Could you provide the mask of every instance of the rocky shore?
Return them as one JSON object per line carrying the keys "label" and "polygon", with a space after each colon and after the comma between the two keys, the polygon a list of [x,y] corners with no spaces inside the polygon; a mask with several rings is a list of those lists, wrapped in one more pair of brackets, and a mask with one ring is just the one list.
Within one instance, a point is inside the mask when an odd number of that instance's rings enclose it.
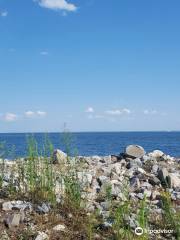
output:
{"label": "rocky shore", "polygon": [[[180,211],[180,159],[169,156],[159,150],[148,153],[140,146],[131,145],[126,148],[124,152],[118,155],[104,156],[94,156],[86,157],[82,156],[74,157],[69,157],[63,152],[59,150],[54,150],[53,159],[49,158],[48,166],[51,166],[54,181],[52,186],[55,196],[56,206],[45,198],[35,202],[28,194],[28,182],[26,176],[23,180],[19,177],[22,173],[20,166],[28,160],[26,159],[17,159],[13,161],[0,159],[1,172],[0,175],[2,179],[0,187],[0,240],[11,239],[33,239],[37,240],[56,239],[129,239],[126,234],[124,238],[119,234],[115,234],[119,231],[117,226],[119,223],[119,229],[128,229],[134,238],[139,237],[135,232],[138,227],[145,228],[143,233],[144,239],[179,239],[179,234],[180,228],[178,225],[178,218]],[[81,228],[74,225],[73,221],[77,221],[77,215],[70,209],[63,209],[65,199],[64,197],[66,190],[65,177],[62,173],[67,173],[67,169],[74,173],[80,188],[80,195],[82,209],[81,218],[84,219],[89,216],[91,217],[98,213],[99,222],[96,221],[93,227],[94,231],[91,238],[85,232],[81,233]],[[119,215],[123,218],[123,227],[121,219],[117,222],[117,215],[118,209],[123,209],[127,202],[128,209]],[[169,232],[163,233],[152,231],[153,230],[161,229],[166,227]],[[142,211],[148,211],[146,218],[144,213],[142,222]],[[40,173],[42,165],[38,165],[38,170]]]}

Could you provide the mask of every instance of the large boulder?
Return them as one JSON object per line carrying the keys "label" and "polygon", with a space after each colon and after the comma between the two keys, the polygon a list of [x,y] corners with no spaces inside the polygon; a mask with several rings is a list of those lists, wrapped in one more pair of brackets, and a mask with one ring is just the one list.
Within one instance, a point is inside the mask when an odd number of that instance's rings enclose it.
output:
{"label": "large boulder", "polygon": [[67,160],[67,154],[62,151],[58,149],[55,149],[53,153],[53,164],[61,164],[66,162]]}
{"label": "large boulder", "polygon": [[126,147],[125,154],[130,157],[135,158],[141,158],[145,155],[145,151],[143,147],[136,145],[130,145]]}

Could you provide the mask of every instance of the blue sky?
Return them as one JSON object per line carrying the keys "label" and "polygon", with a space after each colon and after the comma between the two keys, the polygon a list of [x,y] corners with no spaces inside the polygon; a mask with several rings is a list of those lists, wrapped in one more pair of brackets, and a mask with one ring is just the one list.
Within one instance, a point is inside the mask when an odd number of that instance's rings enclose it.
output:
{"label": "blue sky", "polygon": [[180,8],[180,1],[158,0],[145,1],[141,0],[67,0],[25,0],[0,0],[0,132],[62,131],[65,121],[71,131],[97,131],[180,130],[180,112],[179,108],[180,96],[180,34],[179,30],[180,22],[179,12]]}

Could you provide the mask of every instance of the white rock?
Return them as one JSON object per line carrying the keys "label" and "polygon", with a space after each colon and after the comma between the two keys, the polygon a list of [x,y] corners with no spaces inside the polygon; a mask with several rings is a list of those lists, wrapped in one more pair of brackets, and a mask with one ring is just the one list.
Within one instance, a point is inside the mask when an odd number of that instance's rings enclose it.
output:
{"label": "white rock", "polygon": [[154,150],[153,152],[149,154],[151,157],[155,158],[159,158],[163,156],[164,154],[162,151],[158,150]]}
{"label": "white rock", "polygon": [[11,202],[4,202],[2,205],[2,210],[7,211],[8,211],[12,210],[13,204],[12,206]]}
{"label": "white rock", "polygon": [[98,178],[102,185],[107,184],[109,182],[109,178],[103,175],[101,176],[98,177]]}
{"label": "white rock", "polygon": [[85,185],[86,183],[91,184],[92,182],[92,178],[93,178],[91,174],[90,173],[78,172],[77,174],[79,181],[83,182]]}
{"label": "white rock", "polygon": [[111,169],[115,171],[114,172],[118,175],[122,174],[121,173],[121,163],[117,162],[118,163],[113,164],[113,169]]}
{"label": "white rock", "polygon": [[175,187],[180,187],[180,176],[175,173],[170,173],[169,175],[171,178],[171,183],[172,187],[177,188]]}
{"label": "white rock", "polygon": [[55,151],[54,149],[53,158],[53,163],[56,164],[61,164],[66,162],[67,160],[67,154],[62,151],[58,149],[56,149]]}
{"label": "white rock", "polygon": [[53,228],[54,231],[65,231],[66,228],[67,227],[61,224],[58,225]]}
{"label": "white rock", "polygon": [[38,232],[38,236],[34,239],[37,240],[48,240],[49,238],[47,234],[43,232]]}

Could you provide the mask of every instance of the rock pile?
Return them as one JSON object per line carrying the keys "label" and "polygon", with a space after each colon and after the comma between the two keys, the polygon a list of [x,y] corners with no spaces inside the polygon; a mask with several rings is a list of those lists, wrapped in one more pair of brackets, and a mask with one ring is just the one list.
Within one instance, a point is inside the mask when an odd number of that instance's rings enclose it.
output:
{"label": "rock pile", "polygon": [[[162,211],[161,196],[161,192],[165,190],[168,191],[177,208],[174,208],[175,211],[180,208],[180,173],[179,160],[165,154],[161,151],[157,150],[147,154],[141,146],[131,145],[126,148],[125,152],[117,156],[107,156],[103,157],[97,156],[86,157],[82,156],[77,157],[77,160],[81,167],[77,168],[77,178],[81,184],[82,192],[82,199],[87,199],[86,208],[87,212],[93,212],[98,209],[104,220],[104,227],[110,228],[113,224],[108,220],[111,206],[111,201],[117,202],[124,202],[130,199],[132,199],[135,203],[145,198],[150,207],[149,211],[156,215],[161,215]],[[47,214],[51,208],[50,204],[43,202],[37,206],[29,202],[19,201],[6,201],[3,197],[5,194],[4,190],[10,182],[10,170],[17,164],[16,162],[6,161],[5,166],[6,171],[4,175],[2,186],[4,186],[0,191],[0,204],[2,211],[8,214],[4,217],[4,224],[9,228],[18,226],[25,221],[27,221],[26,217],[28,212],[35,211],[40,214]],[[67,155],[59,150],[55,150],[53,156],[53,163],[55,168],[59,164],[67,164]],[[132,229],[138,228],[138,222],[136,218],[133,214],[127,218]],[[61,182],[61,187],[56,185],[57,202],[61,201],[61,196],[63,193],[62,188],[64,188],[62,181]],[[66,231],[66,226],[62,225],[58,225],[54,227],[54,231]],[[47,233],[39,232],[36,239],[47,239]],[[12,210],[18,211],[12,215]],[[18,180],[18,174],[16,175]]]}

